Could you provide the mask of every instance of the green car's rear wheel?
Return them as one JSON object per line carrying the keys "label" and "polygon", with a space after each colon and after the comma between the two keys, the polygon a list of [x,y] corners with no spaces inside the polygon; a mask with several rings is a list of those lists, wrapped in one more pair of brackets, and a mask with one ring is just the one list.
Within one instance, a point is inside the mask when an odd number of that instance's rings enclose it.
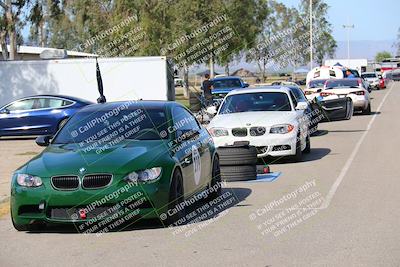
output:
{"label": "green car's rear wheel", "polygon": [[176,211],[172,216],[168,216],[167,220],[166,221],[167,225],[165,226],[168,226],[176,222],[181,218],[185,216],[185,207],[182,207],[181,203],[185,202],[184,201],[184,196],[183,179],[182,174],[180,170],[176,169],[173,176],[170,189],[169,200],[168,210],[171,211],[175,209],[176,209]]}
{"label": "green car's rear wheel", "polygon": [[[221,195],[221,190],[222,192],[221,186],[222,186],[221,182],[222,180],[221,179],[220,164],[218,156],[215,156],[214,159],[212,169],[212,176],[211,183],[209,189],[211,193],[209,194],[209,198],[212,199],[214,199]],[[212,189],[212,193],[211,191]]]}

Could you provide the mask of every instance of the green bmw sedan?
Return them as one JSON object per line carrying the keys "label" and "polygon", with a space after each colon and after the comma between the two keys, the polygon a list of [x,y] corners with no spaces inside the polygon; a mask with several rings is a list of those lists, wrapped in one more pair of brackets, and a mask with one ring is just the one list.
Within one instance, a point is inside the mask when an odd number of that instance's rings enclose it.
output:
{"label": "green bmw sedan", "polygon": [[11,216],[14,227],[19,231],[30,230],[47,224],[64,223],[75,224],[80,231],[85,233],[106,232],[113,229],[121,223],[138,219],[153,219],[158,218],[167,226],[171,225],[184,215],[189,200],[201,194],[204,198],[216,197],[221,193],[219,161],[211,136],[185,107],[175,102],[153,101],[128,101],[89,105],[78,112],[53,136],[41,136],[36,139],[36,144],[47,147],[41,153],[16,170],[13,174],[11,185]]}

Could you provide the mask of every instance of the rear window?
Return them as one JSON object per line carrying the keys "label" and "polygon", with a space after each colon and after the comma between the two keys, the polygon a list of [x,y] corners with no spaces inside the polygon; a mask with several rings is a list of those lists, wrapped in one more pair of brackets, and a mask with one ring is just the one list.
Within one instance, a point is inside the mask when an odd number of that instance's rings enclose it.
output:
{"label": "rear window", "polygon": [[338,80],[328,80],[326,84],[326,89],[340,88],[353,87],[358,87],[359,85],[358,80],[354,79],[345,79],[341,80],[337,79]]}
{"label": "rear window", "polygon": [[376,74],[372,73],[365,73],[367,74],[362,74],[361,77],[364,78],[375,78],[378,76]]}
{"label": "rear window", "polygon": [[242,87],[241,81],[238,79],[218,79],[213,81],[213,86],[215,89],[220,88],[238,88]]}
{"label": "rear window", "polygon": [[322,88],[327,80],[325,79],[321,80],[313,80],[309,82],[309,88]]}

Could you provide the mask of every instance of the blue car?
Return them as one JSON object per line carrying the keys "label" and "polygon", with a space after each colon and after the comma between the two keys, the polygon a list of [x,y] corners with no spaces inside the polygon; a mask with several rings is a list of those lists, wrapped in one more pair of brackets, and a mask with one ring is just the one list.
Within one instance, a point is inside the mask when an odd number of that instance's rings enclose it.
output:
{"label": "blue car", "polygon": [[17,136],[54,134],[73,114],[81,108],[93,103],[85,100],[73,97],[57,95],[38,95],[36,96],[26,97],[7,104],[0,108],[0,136]]}
{"label": "blue car", "polygon": [[222,76],[224,77],[219,77],[212,79],[212,83],[213,87],[212,93],[214,100],[218,100],[222,99],[231,91],[236,89],[245,88],[249,86],[249,84],[245,83],[240,77],[230,76]]}

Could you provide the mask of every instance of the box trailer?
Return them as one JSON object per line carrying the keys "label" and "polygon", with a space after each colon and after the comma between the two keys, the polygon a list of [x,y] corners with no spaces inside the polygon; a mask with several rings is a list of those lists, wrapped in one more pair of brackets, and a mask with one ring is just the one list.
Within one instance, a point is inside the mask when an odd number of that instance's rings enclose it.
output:
{"label": "box trailer", "polygon": [[[0,62],[0,107],[18,98],[40,94],[60,94],[78,97],[95,102],[99,96],[97,86],[95,58],[78,59],[41,60],[31,61],[8,61]],[[175,100],[175,95],[173,69],[166,57],[127,57],[123,58],[98,58],[104,89],[104,94],[108,102],[123,100]]]}

